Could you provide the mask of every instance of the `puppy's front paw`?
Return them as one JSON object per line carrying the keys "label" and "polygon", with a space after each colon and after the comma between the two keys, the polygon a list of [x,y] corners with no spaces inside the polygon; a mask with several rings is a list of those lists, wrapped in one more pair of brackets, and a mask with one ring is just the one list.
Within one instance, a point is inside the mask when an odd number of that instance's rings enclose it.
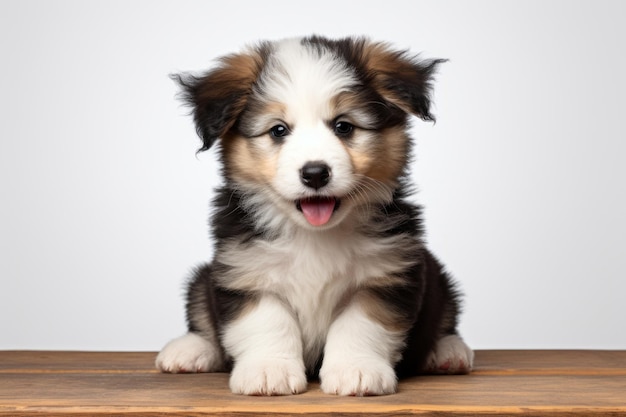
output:
{"label": "puppy's front paw", "polygon": [[434,349],[429,356],[426,367],[426,372],[437,374],[466,374],[471,371],[473,364],[474,353],[465,343],[461,337],[457,335],[449,335],[440,339],[437,343]]}
{"label": "puppy's front paw", "polygon": [[223,360],[220,350],[207,340],[196,334],[189,333],[171,341],[165,346],[157,356],[156,361],[156,366],[163,372],[172,373],[212,372],[222,370],[223,366]]}
{"label": "puppy's front paw", "polygon": [[307,381],[304,366],[301,360],[277,359],[272,360],[252,361],[242,361],[236,362],[230,377],[230,388],[232,392],[236,394],[253,395],[287,395],[300,393],[305,391],[307,386]]}
{"label": "puppy's front paw", "polygon": [[397,389],[397,380],[394,369],[387,363],[378,359],[371,359],[371,360],[349,363],[329,365],[324,365],[320,371],[321,387],[324,393],[345,396],[367,396],[393,394]]}

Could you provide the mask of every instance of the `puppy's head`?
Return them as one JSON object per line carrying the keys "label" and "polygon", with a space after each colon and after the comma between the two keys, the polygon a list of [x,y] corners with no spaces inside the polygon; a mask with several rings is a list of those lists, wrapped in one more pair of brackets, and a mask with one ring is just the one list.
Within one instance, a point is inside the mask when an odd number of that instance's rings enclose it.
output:
{"label": "puppy's head", "polygon": [[241,53],[222,58],[216,68],[201,76],[179,75],[175,77],[183,88],[184,98],[192,107],[197,131],[203,142],[202,150],[208,149],[220,138],[226,183],[266,206],[276,207],[282,215],[305,227],[322,230],[340,224],[356,207],[389,202],[406,165],[409,152],[407,129],[408,116],[412,114],[426,120],[433,120],[430,110],[431,77],[441,60],[422,61],[380,43],[375,43],[363,38],[331,40],[319,36],[262,43]]}

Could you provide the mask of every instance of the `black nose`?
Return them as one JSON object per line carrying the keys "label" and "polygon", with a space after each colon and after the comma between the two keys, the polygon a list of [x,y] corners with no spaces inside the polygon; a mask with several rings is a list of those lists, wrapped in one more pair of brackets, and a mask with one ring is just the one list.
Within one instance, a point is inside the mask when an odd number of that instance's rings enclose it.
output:
{"label": "black nose", "polygon": [[322,161],[312,161],[306,163],[301,170],[300,173],[301,182],[308,187],[313,188],[317,190],[325,186],[329,183],[331,175],[331,168]]}

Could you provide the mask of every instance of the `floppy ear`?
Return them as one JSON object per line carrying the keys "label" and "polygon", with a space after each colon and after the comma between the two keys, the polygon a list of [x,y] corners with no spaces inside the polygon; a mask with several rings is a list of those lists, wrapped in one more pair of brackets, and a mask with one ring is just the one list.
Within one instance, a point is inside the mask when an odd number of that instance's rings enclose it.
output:
{"label": "floppy ear", "polygon": [[411,57],[404,51],[393,51],[385,43],[374,43],[366,46],[364,51],[365,65],[376,89],[381,96],[407,113],[413,114],[427,121],[434,121],[434,117],[430,111],[433,78],[438,66],[448,60],[443,59],[421,60],[416,57]]}
{"label": "floppy ear", "polygon": [[216,140],[226,134],[234,125],[245,106],[253,85],[261,70],[262,64],[262,59],[260,55],[251,52],[231,55],[221,58],[217,67],[200,76],[196,76],[184,73],[171,75],[172,79],[182,87],[182,99],[191,107],[197,133],[203,141],[203,146],[198,151],[204,151],[210,148]]}

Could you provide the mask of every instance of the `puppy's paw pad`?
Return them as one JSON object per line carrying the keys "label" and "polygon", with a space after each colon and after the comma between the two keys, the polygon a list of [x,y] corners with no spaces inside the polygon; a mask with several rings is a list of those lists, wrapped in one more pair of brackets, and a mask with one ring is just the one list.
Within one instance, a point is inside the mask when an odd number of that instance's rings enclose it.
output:
{"label": "puppy's paw pad", "polygon": [[210,342],[196,334],[189,333],[171,341],[165,346],[157,356],[156,361],[156,367],[163,372],[170,373],[184,373],[211,372],[219,370],[223,367],[223,361],[219,349]]}
{"label": "puppy's paw pad", "polygon": [[305,391],[307,387],[307,381],[304,366],[301,360],[296,360],[277,359],[273,360],[266,360],[258,362],[246,361],[236,363],[230,377],[230,389],[235,394],[268,396],[297,394]]}
{"label": "puppy's paw pad", "polygon": [[396,392],[397,388],[397,380],[394,369],[386,363],[372,363],[348,364],[341,366],[323,367],[320,372],[321,386],[322,391],[328,394],[344,396],[368,396],[392,394]]}
{"label": "puppy's paw pad", "polygon": [[428,373],[439,374],[466,374],[472,371],[474,353],[458,335],[449,335],[440,339],[437,343],[434,350],[431,352],[427,361],[426,370]]}

